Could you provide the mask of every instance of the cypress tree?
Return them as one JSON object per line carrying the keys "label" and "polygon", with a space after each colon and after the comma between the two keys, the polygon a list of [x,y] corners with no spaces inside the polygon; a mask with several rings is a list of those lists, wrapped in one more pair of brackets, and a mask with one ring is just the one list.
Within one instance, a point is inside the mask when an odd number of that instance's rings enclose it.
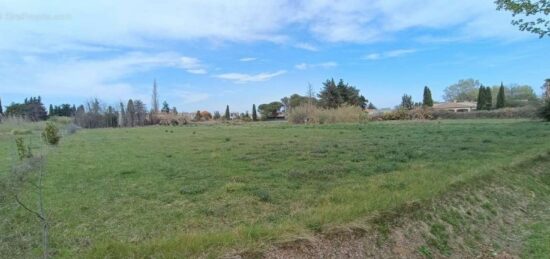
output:
{"label": "cypress tree", "polygon": [[485,97],[485,110],[491,110],[492,108],[492,95],[491,88],[489,87],[485,87],[485,92],[486,90]]}
{"label": "cypress tree", "polygon": [[257,121],[257,115],[256,108],[255,104],[253,104],[252,111],[252,117],[253,121]]}
{"label": "cypress tree", "polygon": [[477,101],[477,105],[476,108],[477,110],[481,110],[484,109],[485,99],[485,88],[482,84],[479,89]]}
{"label": "cypress tree", "polygon": [[426,87],[425,85],[423,96],[423,106],[428,107],[433,107],[433,101],[431,92],[427,85]]}
{"label": "cypress tree", "polygon": [[124,105],[121,101],[120,103],[120,108],[118,121],[119,127],[125,127],[126,125],[126,115],[124,107]]}
{"label": "cypress tree", "polygon": [[505,96],[503,83],[501,83],[497,97],[496,109],[499,109],[504,108],[505,104]]}
{"label": "cypress tree", "polygon": [[227,104],[224,117],[226,120],[230,120],[230,112],[229,107]]}
{"label": "cypress tree", "polygon": [[135,125],[135,107],[131,98],[128,102],[126,110],[127,120],[127,126],[134,127]]}

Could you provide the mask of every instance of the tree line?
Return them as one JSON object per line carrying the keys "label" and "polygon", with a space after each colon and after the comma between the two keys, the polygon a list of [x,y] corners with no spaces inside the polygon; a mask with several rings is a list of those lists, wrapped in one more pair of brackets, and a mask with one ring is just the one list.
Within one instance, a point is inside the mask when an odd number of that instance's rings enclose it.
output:
{"label": "tree line", "polygon": [[288,97],[284,97],[279,101],[259,105],[258,110],[262,119],[271,119],[284,116],[282,115],[291,111],[293,108],[304,106],[316,107],[328,109],[335,109],[344,106],[357,106],[363,109],[371,108],[375,108],[373,104],[371,103],[361,94],[359,89],[345,82],[342,78],[337,82],[333,79],[327,79],[323,84],[321,91],[316,95],[313,91],[311,85],[309,85],[306,95],[293,94]]}

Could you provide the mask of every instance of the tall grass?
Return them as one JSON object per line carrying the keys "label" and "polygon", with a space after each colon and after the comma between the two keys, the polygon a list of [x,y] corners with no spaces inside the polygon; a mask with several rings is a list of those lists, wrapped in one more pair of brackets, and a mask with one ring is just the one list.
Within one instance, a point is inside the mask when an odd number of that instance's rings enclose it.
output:
{"label": "tall grass", "polygon": [[300,106],[295,108],[294,108],[289,112],[288,117],[289,122],[296,124],[310,123],[317,124],[344,123],[349,123],[365,121],[367,117],[365,112],[360,107],[354,106],[344,106],[334,109],[326,109],[313,106]]}

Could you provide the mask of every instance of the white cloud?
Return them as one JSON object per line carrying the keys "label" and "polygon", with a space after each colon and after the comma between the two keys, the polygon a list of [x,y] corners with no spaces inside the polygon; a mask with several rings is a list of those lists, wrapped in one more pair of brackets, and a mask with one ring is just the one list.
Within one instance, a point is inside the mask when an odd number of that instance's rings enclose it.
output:
{"label": "white cloud", "polygon": [[181,66],[188,72],[194,74],[205,74],[207,73],[206,69],[203,68],[204,66],[200,61],[199,59],[190,57],[183,56],[180,58],[181,64]]}
{"label": "white cloud", "polygon": [[[55,59],[48,59],[35,56],[25,56],[20,63],[12,62],[4,64],[0,63],[0,89],[4,92],[23,95],[34,95],[38,93],[47,96],[71,97],[81,98],[97,97],[112,102],[122,99],[139,98],[146,102],[149,100],[149,87],[143,92],[142,87],[127,83],[125,78],[162,68],[182,68],[182,55],[171,52],[148,54],[140,52],[134,52],[108,58],[85,59],[78,57]],[[26,74],[24,78],[19,77]],[[153,78],[151,78],[151,86]]]}
{"label": "white cloud", "polygon": [[266,41],[291,44],[299,48],[314,51],[319,49],[308,43],[293,44],[301,40],[298,35],[324,42],[370,42],[389,39],[408,29],[428,29],[436,34],[439,30],[452,29],[447,38],[498,38],[503,39],[528,37],[528,33],[519,32],[510,22],[511,17],[508,13],[496,11],[493,1],[465,0],[452,2],[437,0],[347,0],[343,1],[309,0],[294,1],[288,0],[243,0],[239,1],[211,0],[165,1],[161,4],[154,4],[145,0],[122,0],[114,2],[109,0],[85,1],[58,0],[56,5],[41,4],[35,0],[21,0],[0,4],[0,9],[3,13],[26,14],[62,15],[68,19],[44,20],[0,21],[0,34],[4,36],[0,42],[0,51],[47,52],[75,51],[79,52],[102,51],[120,47],[153,48],[158,46],[159,42],[201,40],[243,42]]}
{"label": "white cloud", "polygon": [[232,81],[236,83],[237,83],[260,82],[269,80],[275,77],[285,74],[287,72],[284,70],[279,70],[279,71],[271,73],[265,73],[267,72],[256,74],[232,73],[228,73],[217,75],[215,77],[226,80]]}
{"label": "white cloud", "polygon": [[257,60],[257,58],[253,57],[246,57],[239,59],[239,61],[244,62],[248,62]]}
{"label": "white cloud", "polygon": [[297,43],[299,44],[295,44],[296,49],[297,48],[306,50],[311,51],[319,51],[319,49],[315,46],[311,44],[307,43]]}
{"label": "white cloud", "polygon": [[324,62],[322,63],[310,64],[306,63],[302,63],[295,65],[295,68],[299,70],[303,70],[315,68],[322,68],[326,69],[331,68],[338,66],[339,65],[335,62]]}
{"label": "white cloud", "polygon": [[395,49],[397,50],[393,50],[380,53],[371,53],[363,57],[365,58],[362,59],[371,60],[376,60],[390,58],[394,58],[399,57],[417,52],[417,50],[415,49]]}

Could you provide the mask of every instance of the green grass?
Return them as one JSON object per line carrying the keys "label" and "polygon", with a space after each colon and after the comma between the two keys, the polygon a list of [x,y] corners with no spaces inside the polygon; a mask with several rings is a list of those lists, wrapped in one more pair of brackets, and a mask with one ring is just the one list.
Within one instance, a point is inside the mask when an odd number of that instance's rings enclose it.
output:
{"label": "green grass", "polygon": [[[456,120],[458,121],[392,122],[312,126],[294,126],[281,123],[228,126],[149,127],[145,128],[84,130],[63,139],[58,148],[49,151],[45,186],[46,206],[50,221],[51,245],[58,257],[88,256],[93,257],[179,257],[203,255],[218,256],[232,248],[239,250],[264,247],[275,242],[313,234],[348,224],[361,224],[375,212],[394,209],[414,200],[430,199],[446,192],[451,185],[475,180],[478,176],[489,174],[550,151],[550,124],[524,120]],[[38,254],[39,238],[38,223],[10,199],[0,197],[0,232],[10,234],[0,236],[0,241],[10,248],[2,254],[24,257]],[[0,178],[7,177],[14,147],[12,134],[0,128]],[[433,235],[445,251],[445,231],[435,225]],[[458,227],[461,219],[450,210],[445,220]],[[430,250],[422,249],[419,253],[426,254]],[[25,199],[32,201],[31,193]]]}

